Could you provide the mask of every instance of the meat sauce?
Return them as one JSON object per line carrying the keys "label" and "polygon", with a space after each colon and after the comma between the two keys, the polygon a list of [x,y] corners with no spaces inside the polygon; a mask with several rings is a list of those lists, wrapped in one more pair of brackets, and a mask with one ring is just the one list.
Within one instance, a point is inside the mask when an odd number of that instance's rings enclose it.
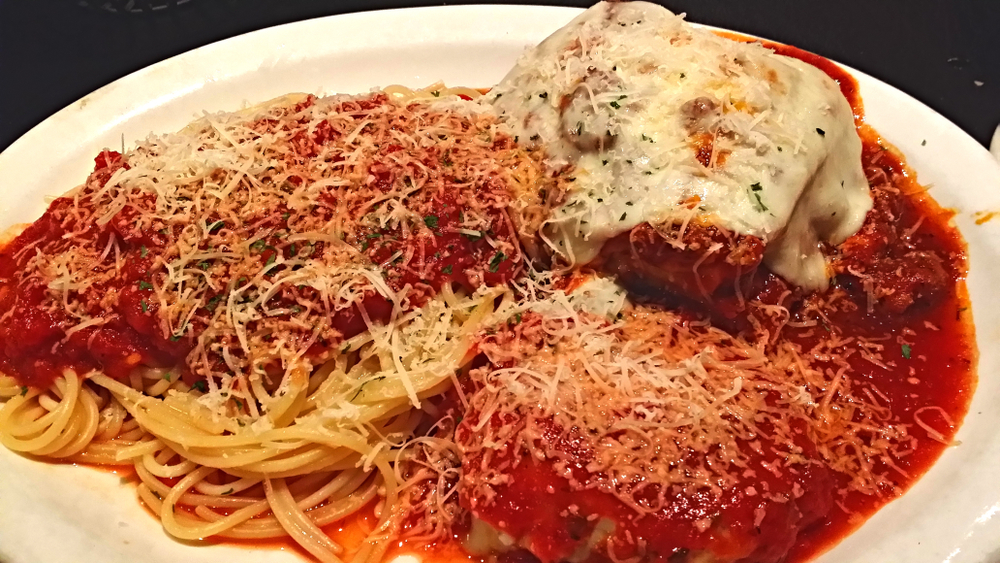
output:
{"label": "meat sauce", "polygon": [[[159,260],[172,240],[176,240],[184,225],[169,225],[159,231],[135,229],[136,219],[142,210],[155,211],[155,197],[145,196],[133,200],[104,226],[81,218],[80,208],[90,211],[88,198],[63,197],[54,201],[44,215],[0,250],[0,310],[6,313],[0,320],[0,369],[28,387],[46,388],[68,368],[82,374],[95,369],[122,380],[137,366],[166,367],[181,366],[218,303],[227,297],[225,290],[205,296],[207,301],[182,334],[166,334],[157,317],[159,307],[152,276],[164,268]],[[471,183],[465,178],[456,178],[458,157],[441,154],[433,146],[422,159],[423,171],[441,175],[443,189],[411,196],[436,211],[423,217],[426,229],[386,229],[361,231],[357,241],[348,241],[385,271],[386,284],[396,292],[410,286],[409,305],[417,308],[437,293],[444,284],[453,284],[471,292],[483,284],[504,284],[518,272],[520,259],[494,249],[498,241],[510,248],[518,248],[511,222],[503,209],[509,188],[496,177]],[[123,267],[79,293],[88,314],[102,323],[72,331],[66,329],[80,323],[50,299],[50,280],[25,268],[36,252],[54,254],[78,245],[101,250],[114,237]],[[288,209],[280,205],[257,218],[253,227],[238,232],[245,239],[267,234],[256,243],[261,265],[271,264],[279,251],[285,257],[322,254],[326,242],[284,245],[282,239],[295,232]],[[388,321],[394,304],[371,290],[357,304],[337,312],[330,324],[346,339],[367,329],[361,309],[374,321]],[[322,145],[334,139],[334,132],[322,121],[310,138],[297,133],[290,141],[294,160],[315,157]],[[103,186],[117,170],[130,168],[120,153],[107,150],[96,157],[90,185]],[[489,229],[459,232],[462,211],[459,198],[473,198],[484,203]],[[402,180],[403,170],[377,162],[369,169],[375,188],[387,192]],[[276,295],[270,305],[288,308],[295,306],[297,295],[309,299],[319,294],[312,288],[301,286]],[[362,111],[388,102],[384,94],[356,102]],[[493,148],[498,151],[514,149],[513,139],[497,134]],[[401,145],[387,144],[379,148],[382,161],[390,161],[389,155],[402,149]],[[308,352],[317,356],[337,343],[318,342]],[[228,228],[223,217],[211,216],[209,230]],[[315,212],[330,220],[337,201],[327,201],[330,205]],[[181,372],[190,385],[198,380],[185,366]],[[293,114],[315,102],[312,96],[293,108]],[[293,175],[288,182],[301,186],[302,178]],[[273,120],[261,120],[260,127],[274,127]],[[221,356],[210,359],[221,368],[225,365]],[[197,266],[207,270],[212,265],[205,261]]]}
{"label": "meat sauce", "polygon": [[[830,491],[834,485],[830,472],[820,464],[805,464],[797,471],[772,471],[769,452],[774,445],[762,437],[756,448],[745,442],[740,445],[748,451],[747,464],[735,483],[721,494],[672,490],[658,498],[659,490],[652,486],[638,499],[646,505],[663,507],[639,518],[635,511],[614,496],[603,492],[586,467],[596,458],[590,445],[575,432],[566,432],[551,422],[535,422],[544,428],[542,440],[560,453],[559,459],[573,459],[567,469],[579,486],[571,486],[569,480],[548,463],[525,460],[503,471],[505,486],[497,485],[493,501],[479,505],[475,496],[463,492],[463,504],[469,504],[472,515],[514,538],[531,554],[531,560],[548,563],[568,560],[598,562],[626,560],[683,562],[688,561],[777,561],[791,548],[803,523],[814,523],[832,508]],[[478,456],[462,460],[466,478],[475,481],[489,476],[479,474],[485,467],[506,466],[517,453],[505,448],[485,466]],[[805,437],[798,444],[805,458],[818,461],[815,449]],[[507,427],[523,423],[517,419],[493,417],[491,424]],[[769,495],[781,495],[789,501],[775,504],[762,498]],[[458,439],[461,444],[469,439],[460,426]]]}

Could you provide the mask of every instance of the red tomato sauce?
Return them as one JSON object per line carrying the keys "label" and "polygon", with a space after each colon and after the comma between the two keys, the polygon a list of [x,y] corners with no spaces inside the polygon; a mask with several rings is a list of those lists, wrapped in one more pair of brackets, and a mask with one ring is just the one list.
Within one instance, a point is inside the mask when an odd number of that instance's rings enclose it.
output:
{"label": "red tomato sauce", "polygon": [[[99,369],[113,378],[125,378],[137,366],[170,367],[182,365],[218,304],[228,297],[224,283],[219,293],[205,295],[206,303],[178,334],[164,334],[153,277],[163,270],[157,261],[172,240],[177,240],[183,225],[169,225],[158,231],[135,229],[141,209],[156,209],[154,195],[135,197],[105,225],[78,219],[79,209],[90,205],[88,198],[62,197],[53,202],[45,214],[0,251],[0,310],[8,313],[0,319],[0,370],[13,376],[24,386],[47,388],[66,368],[81,373]],[[467,178],[455,178],[454,157],[431,148],[422,159],[424,170],[440,172],[446,184],[440,189],[422,191],[411,197],[424,199],[435,212],[423,217],[427,229],[366,231],[358,241],[347,241],[384,270],[387,286],[398,292],[409,285],[408,306],[420,307],[446,284],[454,284],[470,292],[484,284],[502,284],[513,278],[520,268],[519,243],[507,213],[496,205],[486,210],[488,228],[478,231],[455,232],[463,219],[459,197],[495,202],[507,197],[507,185],[496,179],[488,179],[471,186]],[[50,280],[26,267],[37,251],[56,254],[76,244],[102,249],[114,236],[123,266],[115,274],[80,293],[88,314],[103,323],[68,332],[67,328],[81,323],[57,304],[52,304]],[[323,253],[326,242],[283,244],[283,237],[294,231],[289,211],[282,203],[254,224],[254,232],[239,232],[245,237],[268,233],[251,247],[263,264],[270,264],[279,252],[285,259]],[[388,321],[394,303],[370,290],[359,303],[336,312],[329,321],[345,340],[368,329],[361,308],[372,322]],[[295,152],[288,157],[296,161],[317,156],[322,144],[334,140],[335,131],[323,120],[310,136],[298,131],[290,140]],[[117,170],[130,168],[119,153],[106,151],[97,156],[91,182],[103,186]],[[294,310],[298,296],[315,302],[320,293],[304,284],[275,295],[269,304]],[[369,172],[378,188],[389,192],[402,173],[376,159]],[[385,96],[378,95],[353,103],[363,111],[389,102]],[[513,148],[513,140],[498,134],[493,145],[498,151]],[[308,352],[318,355],[337,344],[319,340]],[[208,360],[223,372],[228,369],[220,355],[214,354]],[[400,145],[387,144],[380,147],[380,157],[402,149]],[[332,206],[317,206],[314,213],[332,219]],[[211,216],[206,224],[227,228],[224,217]],[[292,114],[315,103],[314,96],[294,106]],[[181,372],[190,385],[199,379],[185,366]],[[497,242],[514,249],[511,257],[493,248]],[[114,298],[110,311],[100,305],[107,298]],[[303,179],[293,175],[288,182],[299,186]],[[278,122],[264,119],[259,125],[272,127]],[[197,266],[207,270],[212,265],[205,261]]]}
{"label": "red tomato sauce", "polygon": [[[0,324],[0,370],[15,376],[23,385],[45,388],[67,368],[82,372],[100,367],[112,377],[124,377],[137,365],[161,365],[178,357],[179,346],[159,337],[149,322],[134,322],[141,307],[140,301],[150,293],[142,282],[149,261],[139,255],[139,247],[126,251],[126,265],[119,277],[90,287],[83,298],[93,303],[110,291],[119,291],[123,297],[119,309],[120,316],[102,325],[84,328],[66,336],[61,326],[72,323],[66,313],[59,309],[45,310],[40,307],[50,280],[37,278],[20,279],[23,267],[34,255],[34,248],[67,247],[70,243],[63,240],[67,224],[72,224],[73,202],[72,198],[60,198],[53,202],[45,214],[0,251],[0,310],[7,314]],[[95,174],[106,181],[118,168],[127,167],[117,152],[104,152],[95,159]],[[112,230],[94,225],[87,226],[81,236],[95,241],[98,246],[106,243]]]}
{"label": "red tomato sauce", "polygon": [[[658,489],[648,488],[645,503],[664,507],[642,517],[616,497],[586,484],[592,480],[587,468],[594,454],[579,437],[548,424],[548,443],[575,461],[569,467],[574,480],[584,485],[571,488],[569,480],[548,463],[525,460],[504,471],[506,486],[499,486],[493,503],[472,509],[473,515],[519,540],[533,554],[533,560],[551,563],[565,560],[590,549],[587,545],[601,525],[595,516],[615,523],[605,548],[596,549],[584,560],[596,563],[610,560],[604,549],[613,550],[615,559],[626,560],[637,557],[643,561],[689,561],[709,552],[724,561],[778,561],[790,548],[803,524],[815,522],[830,510],[833,481],[828,470],[820,465],[805,465],[798,471],[771,472],[769,444],[765,439],[758,453],[749,453],[746,466],[735,484],[718,495],[707,492],[693,494],[679,490],[663,491],[664,496],[657,500]],[[467,478],[477,481],[484,466],[478,457],[462,462]],[[806,457],[815,458],[815,450],[805,438],[800,444]],[[489,467],[507,463],[510,454],[502,454],[489,462]],[[764,500],[763,495],[782,495],[792,500],[781,503]],[[516,420],[495,420],[496,424],[517,424]]]}
{"label": "red tomato sauce", "polygon": [[[876,337],[892,334],[881,355],[886,367],[877,367],[859,357],[850,358],[858,382],[871,388],[901,423],[908,425],[918,444],[909,454],[891,460],[898,470],[892,470],[876,459],[876,468],[892,475],[896,490],[873,496],[852,492],[839,499],[841,508],[832,510],[825,518],[800,535],[789,554],[788,561],[807,561],[836,544],[884,505],[903,493],[921,477],[947,448],[966,413],[976,386],[975,369],[977,354],[969,300],[964,281],[967,271],[965,242],[950,220],[954,213],[941,208],[916,181],[915,174],[877,133],[864,123],[864,112],[857,82],[847,72],[823,57],[786,45],[764,43],[779,54],[794,57],[818,67],[837,81],[852,107],[863,144],[862,163],[873,186],[885,174],[899,191],[893,199],[898,208],[892,228],[901,235],[910,232],[908,250],[930,253],[940,258],[948,282],[945,291],[929,302],[917,303],[901,315],[869,313],[860,302],[857,312],[831,316],[832,329],[839,329],[843,334]],[[800,330],[791,337],[807,345],[824,336],[817,331]],[[941,435],[933,437],[913,419],[919,409],[926,407],[919,419]],[[846,487],[847,476],[835,474],[838,490]],[[896,259],[891,248],[875,259]]]}
{"label": "red tomato sauce", "polygon": [[[801,535],[790,553],[789,561],[805,561],[832,547],[888,502],[902,494],[926,472],[948,446],[966,413],[976,386],[975,369],[977,354],[969,301],[964,282],[966,272],[965,243],[950,221],[953,213],[940,208],[917,183],[901,158],[893,154],[869,127],[861,127],[864,146],[863,159],[869,172],[880,170],[896,174],[893,185],[901,191],[896,202],[901,207],[893,227],[899,231],[911,230],[910,247],[940,257],[948,282],[946,290],[928,302],[918,302],[900,316],[865,310],[863,299],[856,295],[858,309],[854,313],[836,312],[830,315],[830,328],[843,334],[877,338],[890,335],[881,354],[884,367],[878,367],[858,356],[850,358],[855,375],[855,383],[872,390],[900,423],[910,425],[911,435],[917,439],[916,447],[905,455],[892,457],[893,470],[880,460],[874,460],[876,469],[891,475],[895,490],[882,491],[882,495],[867,495],[852,491],[839,499],[841,507]],[[799,330],[790,332],[791,339],[808,346],[824,336],[820,330]],[[847,476],[836,475],[838,490],[846,486]],[[914,417],[940,434],[932,436]],[[881,259],[892,257],[890,249]]]}

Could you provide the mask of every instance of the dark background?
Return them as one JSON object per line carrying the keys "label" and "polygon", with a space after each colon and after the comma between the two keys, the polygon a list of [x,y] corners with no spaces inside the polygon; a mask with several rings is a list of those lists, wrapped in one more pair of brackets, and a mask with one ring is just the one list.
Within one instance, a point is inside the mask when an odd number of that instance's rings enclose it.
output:
{"label": "dark background", "polygon": [[[57,110],[101,86],[144,66],[205,44],[253,30],[292,21],[347,12],[409,6],[441,5],[446,2],[419,0],[0,0],[0,150]],[[987,145],[1000,119],[1000,0],[660,0],[676,12],[687,12],[690,20],[764,36],[825,55],[873,75],[913,95],[959,125],[982,144]],[[540,0],[529,2],[573,6],[589,6],[589,0]]]}

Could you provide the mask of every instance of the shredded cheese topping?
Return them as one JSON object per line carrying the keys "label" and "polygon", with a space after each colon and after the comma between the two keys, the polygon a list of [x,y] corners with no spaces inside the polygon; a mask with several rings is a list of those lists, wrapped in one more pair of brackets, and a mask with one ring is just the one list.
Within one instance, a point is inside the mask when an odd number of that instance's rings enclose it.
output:
{"label": "shredded cheese topping", "polygon": [[89,335],[111,321],[147,328],[156,347],[186,356],[180,368],[205,383],[201,390],[220,398],[261,385],[270,394],[281,394],[294,373],[303,373],[345,351],[344,339],[394,322],[453,282],[471,291],[508,280],[519,269],[520,249],[508,211],[519,182],[539,180],[540,156],[516,146],[490,113],[476,103],[453,96],[439,100],[397,100],[378,93],[359,97],[337,96],[323,99],[293,95],[238,112],[206,115],[176,134],[152,136],[124,156],[105,152],[87,183],[52,207],[66,234],[25,248],[19,283],[44,285],[45,295],[40,307],[58,319],[67,339],[76,333]]}
{"label": "shredded cheese topping", "polygon": [[546,460],[578,490],[596,489],[610,493],[642,515],[663,511],[668,498],[676,493],[721,495],[745,481],[747,469],[763,460],[774,472],[818,462],[852,478],[847,489],[872,494],[894,493],[891,477],[874,469],[874,460],[890,464],[893,456],[913,448],[909,426],[891,418],[887,407],[868,389],[855,383],[846,358],[873,343],[834,336],[809,350],[782,339],[750,341],[668,310],[620,303],[621,313],[609,320],[607,310],[589,311],[591,299],[571,300],[573,294],[549,290],[524,303],[494,331],[484,332],[480,346],[491,364],[470,374],[477,389],[469,398],[468,414],[456,434],[466,471],[461,485],[473,511],[494,502],[498,487],[508,486],[510,469],[530,459]]}

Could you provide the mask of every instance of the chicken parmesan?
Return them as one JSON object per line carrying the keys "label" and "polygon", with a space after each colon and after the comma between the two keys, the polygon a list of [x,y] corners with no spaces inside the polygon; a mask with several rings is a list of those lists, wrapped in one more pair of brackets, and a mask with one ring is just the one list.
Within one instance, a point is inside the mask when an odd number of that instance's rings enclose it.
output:
{"label": "chicken parmesan", "polygon": [[770,563],[806,561],[836,542],[912,484],[952,442],[975,386],[976,352],[965,287],[964,240],[894,149],[867,126],[854,79],[829,61],[794,48],[709,32],[651,3],[599,3],[529,51],[493,89],[388,86],[362,95],[291,95],[235,112],[206,114],[176,134],[153,134],[130,150],[100,152],[91,175],[0,246],[0,443],[31,457],[124,468],[134,473],[139,498],[175,539],[253,542],[287,541],[312,561],[378,563],[416,551],[426,560],[501,563]]}
{"label": "chicken parmesan", "polygon": [[858,230],[872,204],[860,162],[861,142],[855,129],[852,109],[836,82],[823,71],[796,58],[780,55],[759,44],[737,42],[687,24],[679,17],[652,3],[599,3],[524,55],[490,96],[499,113],[526,145],[548,147],[551,168],[573,167],[574,183],[542,222],[540,230],[551,252],[569,266],[601,259],[614,270],[637,270],[682,297],[708,301],[718,288],[730,290],[761,263],[796,286],[808,290],[826,289],[831,274],[820,249],[821,243],[839,244]]}

